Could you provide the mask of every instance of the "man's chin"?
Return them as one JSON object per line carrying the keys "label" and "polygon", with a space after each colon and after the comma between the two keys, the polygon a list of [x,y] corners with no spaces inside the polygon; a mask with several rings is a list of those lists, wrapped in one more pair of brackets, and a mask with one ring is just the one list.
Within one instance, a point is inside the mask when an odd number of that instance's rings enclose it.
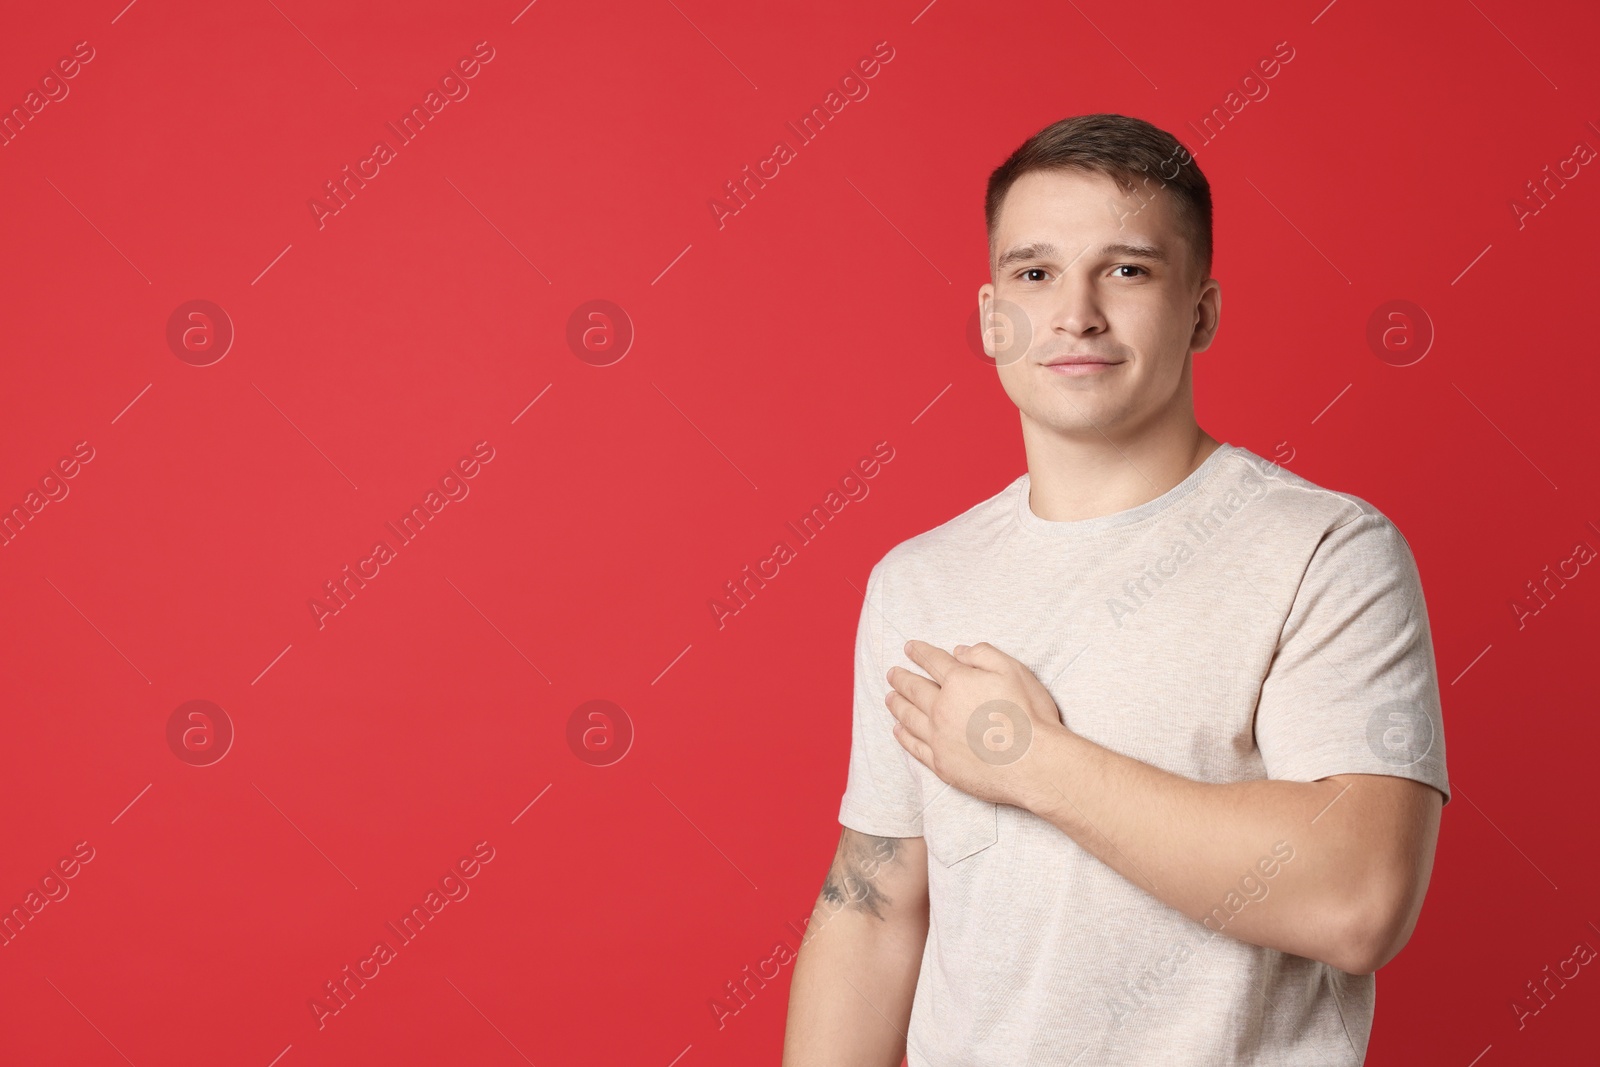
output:
{"label": "man's chin", "polygon": [[1070,408],[1061,411],[1059,407],[1041,412],[1025,413],[1025,417],[1040,430],[1055,436],[1077,438],[1104,442],[1106,433],[1119,421],[1116,412],[1105,410],[1099,405],[1089,405],[1079,404],[1076,409]]}

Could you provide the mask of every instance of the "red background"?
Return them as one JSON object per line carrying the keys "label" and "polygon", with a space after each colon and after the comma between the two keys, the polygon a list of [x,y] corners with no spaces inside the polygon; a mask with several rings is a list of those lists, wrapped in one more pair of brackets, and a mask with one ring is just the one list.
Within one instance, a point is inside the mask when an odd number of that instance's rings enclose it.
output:
{"label": "red background", "polygon": [[[81,840],[96,854],[0,954],[0,1061],[35,1064],[617,1063],[702,1065],[777,1062],[791,965],[720,1027],[709,1003],[808,915],[837,836],[849,741],[851,646],[868,568],[890,547],[990,496],[1024,469],[1015,410],[964,337],[986,269],[981,195],[988,172],[1031,132],[1065,115],[1108,110],[1147,118],[1188,142],[1213,185],[1224,328],[1194,374],[1201,425],[1320,483],[1370,499],[1402,528],[1421,566],[1435,633],[1453,786],[1427,906],[1409,947],[1383,972],[1369,1064],[1591,1063],[1600,980],[1586,969],[1520,1031],[1510,1003],[1583,940],[1599,948],[1593,764],[1598,577],[1586,568],[1520,629],[1511,602],[1581,540],[1600,547],[1592,312],[1600,177],[1588,165],[1520,223],[1511,204],[1580,142],[1599,147],[1594,11],[1581,3],[1112,5],[997,8],[961,0],[761,6],[702,0],[617,5],[201,3],[112,2],[8,12],[0,43],[0,105],[9,111],[84,39],[95,55],[0,153],[4,339],[0,503],[14,507],[82,440],[95,455],[0,553],[6,631],[0,904],[13,908]],[[496,850],[469,888],[320,1030],[308,1003],[481,840]],[[495,449],[469,489],[320,629],[307,604],[481,440]],[[308,203],[481,40],[495,50],[469,87],[320,229]],[[856,501],[721,628],[709,604],[883,440],[896,452]],[[604,368],[577,358],[565,339],[573,310],[595,298],[621,306],[637,333],[625,358]],[[565,740],[572,710],[594,698],[620,704],[636,734],[620,763],[586,766]],[[200,368],[168,349],[167,319],[192,298],[219,304],[237,332],[224,359]],[[173,709],[199,698],[222,706],[237,734],[221,762],[192,767],[166,743]],[[1368,317],[1395,298],[1423,307],[1437,336],[1420,363],[1393,367],[1367,345]],[[798,146],[785,124],[813,108],[881,41],[894,55],[814,143]],[[720,228],[708,202],[783,137],[798,155]],[[1193,127],[1285,40],[1295,57],[1210,139]]]}

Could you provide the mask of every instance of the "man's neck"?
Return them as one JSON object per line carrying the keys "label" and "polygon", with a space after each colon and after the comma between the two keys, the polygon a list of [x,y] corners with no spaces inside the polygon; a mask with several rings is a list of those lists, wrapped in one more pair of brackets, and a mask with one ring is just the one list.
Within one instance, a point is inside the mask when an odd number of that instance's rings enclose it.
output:
{"label": "man's neck", "polygon": [[1121,441],[1097,434],[1087,438],[1066,437],[1024,420],[1024,441],[1031,487],[1028,504],[1035,515],[1049,521],[1074,521],[1096,518],[1133,508],[1163,495],[1188,477],[1222,444],[1191,421],[1157,433],[1146,434],[1132,440]]}

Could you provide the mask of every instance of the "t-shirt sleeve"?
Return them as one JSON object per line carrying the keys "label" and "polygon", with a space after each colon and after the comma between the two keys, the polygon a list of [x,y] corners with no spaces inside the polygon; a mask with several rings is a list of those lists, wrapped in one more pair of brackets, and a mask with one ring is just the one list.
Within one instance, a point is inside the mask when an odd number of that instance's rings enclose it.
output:
{"label": "t-shirt sleeve", "polygon": [[1261,690],[1256,715],[1255,737],[1269,778],[1308,782],[1339,773],[1383,774],[1408,778],[1436,787],[1449,803],[1442,714],[1430,628],[1417,566],[1406,540],[1388,518],[1366,505],[1357,516],[1325,534],[1308,562]]}
{"label": "t-shirt sleeve", "polygon": [[884,561],[879,561],[870,574],[855,640],[852,735],[847,784],[837,820],[848,828],[879,837],[918,837],[923,835],[920,784],[910,763],[912,758],[893,735],[894,718],[884,701],[890,689],[884,652],[886,635],[896,632],[884,613],[887,598]]}

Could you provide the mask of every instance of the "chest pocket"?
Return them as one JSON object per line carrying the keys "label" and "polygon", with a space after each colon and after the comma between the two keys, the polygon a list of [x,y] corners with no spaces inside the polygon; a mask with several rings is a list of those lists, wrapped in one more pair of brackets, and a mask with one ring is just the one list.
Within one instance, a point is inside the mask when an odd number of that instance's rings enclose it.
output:
{"label": "chest pocket", "polygon": [[945,867],[951,867],[995,844],[998,838],[998,804],[981,800],[941,781],[929,773],[925,782],[938,792],[923,814],[924,841],[928,852]]}

